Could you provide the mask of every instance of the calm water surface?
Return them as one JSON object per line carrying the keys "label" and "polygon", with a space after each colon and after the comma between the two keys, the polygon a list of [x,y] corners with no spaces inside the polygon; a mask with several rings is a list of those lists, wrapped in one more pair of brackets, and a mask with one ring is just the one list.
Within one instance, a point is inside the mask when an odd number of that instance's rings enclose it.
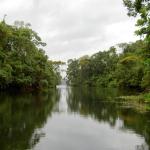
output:
{"label": "calm water surface", "polygon": [[37,93],[31,94],[19,94],[14,93],[12,94],[4,93],[0,94],[0,150],[150,150],[150,113],[145,111],[145,113],[138,111],[131,106],[122,103],[114,98],[120,95],[129,95],[130,93],[126,91],[118,91],[114,89],[76,88],[68,87],[64,85],[60,85],[55,89],[51,90],[48,94],[44,93],[38,94]]}

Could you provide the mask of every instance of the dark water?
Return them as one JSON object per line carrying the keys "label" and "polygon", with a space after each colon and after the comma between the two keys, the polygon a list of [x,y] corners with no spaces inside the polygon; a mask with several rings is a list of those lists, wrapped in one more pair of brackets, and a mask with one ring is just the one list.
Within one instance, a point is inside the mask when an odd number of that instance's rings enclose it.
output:
{"label": "dark water", "polygon": [[115,100],[115,97],[124,94],[130,94],[129,91],[118,91],[114,89],[105,89],[83,88],[71,88],[64,86],[58,86],[56,90],[51,90],[47,95],[46,93],[40,94],[35,93],[33,94],[15,94],[17,93],[10,94],[6,93],[0,94],[0,150],[31,150],[29,149],[38,150],[150,150],[150,112],[141,112],[129,106],[126,106],[120,102]]}

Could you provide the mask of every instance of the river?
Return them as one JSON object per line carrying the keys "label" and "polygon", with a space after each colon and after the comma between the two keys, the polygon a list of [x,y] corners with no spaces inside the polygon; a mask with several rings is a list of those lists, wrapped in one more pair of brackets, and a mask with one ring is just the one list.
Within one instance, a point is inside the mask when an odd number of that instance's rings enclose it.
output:
{"label": "river", "polygon": [[130,94],[130,91],[120,91],[115,89],[93,88],[69,87],[65,85],[58,85],[57,89],[53,89],[48,93],[31,93],[33,94],[3,93],[0,94],[0,149],[3,150],[150,150],[150,112],[143,112],[133,108],[133,106],[127,105],[116,99],[120,95]]}

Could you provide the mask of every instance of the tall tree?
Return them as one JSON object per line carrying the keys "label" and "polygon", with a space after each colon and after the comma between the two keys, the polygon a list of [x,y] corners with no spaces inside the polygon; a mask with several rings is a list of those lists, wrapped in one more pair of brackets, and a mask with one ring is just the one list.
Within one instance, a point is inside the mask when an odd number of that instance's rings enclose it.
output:
{"label": "tall tree", "polygon": [[36,32],[31,29],[29,24],[24,24],[24,22],[18,22],[20,21],[15,22],[15,25],[9,25],[4,22],[6,21],[1,21],[3,22],[0,22],[0,72],[0,88],[3,89],[12,87],[23,88],[40,88],[54,86],[57,82],[58,77],[57,79],[56,77],[58,73],[54,68],[53,64],[48,60],[48,56],[47,56],[42,48],[46,45],[41,39]]}
{"label": "tall tree", "polygon": [[138,28],[140,29],[136,31],[137,36],[138,35],[143,36],[145,37],[147,42],[148,42],[150,48],[150,1],[148,0],[123,0],[124,3],[128,10],[128,14],[129,16],[133,16],[134,17],[139,16],[139,20],[138,18],[136,26],[140,27]]}

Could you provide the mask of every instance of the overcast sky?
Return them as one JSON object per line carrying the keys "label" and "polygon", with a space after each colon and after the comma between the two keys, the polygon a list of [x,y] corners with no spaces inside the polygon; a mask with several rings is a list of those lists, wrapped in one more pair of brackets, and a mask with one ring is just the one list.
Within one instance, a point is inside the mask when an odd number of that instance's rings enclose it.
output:
{"label": "overcast sky", "polygon": [[6,21],[12,24],[16,20],[22,20],[31,23],[33,29],[42,37],[43,41],[47,43],[45,50],[50,59],[57,60],[66,60],[70,58],[77,58],[83,55],[89,54],[90,55],[101,50],[101,51],[110,47],[118,43],[124,42],[135,41],[137,37],[134,35],[135,25],[135,21],[133,18],[129,18],[126,14],[127,12],[123,5],[122,0],[0,0],[0,19],[2,20],[4,14],[8,14],[7,15]]}

